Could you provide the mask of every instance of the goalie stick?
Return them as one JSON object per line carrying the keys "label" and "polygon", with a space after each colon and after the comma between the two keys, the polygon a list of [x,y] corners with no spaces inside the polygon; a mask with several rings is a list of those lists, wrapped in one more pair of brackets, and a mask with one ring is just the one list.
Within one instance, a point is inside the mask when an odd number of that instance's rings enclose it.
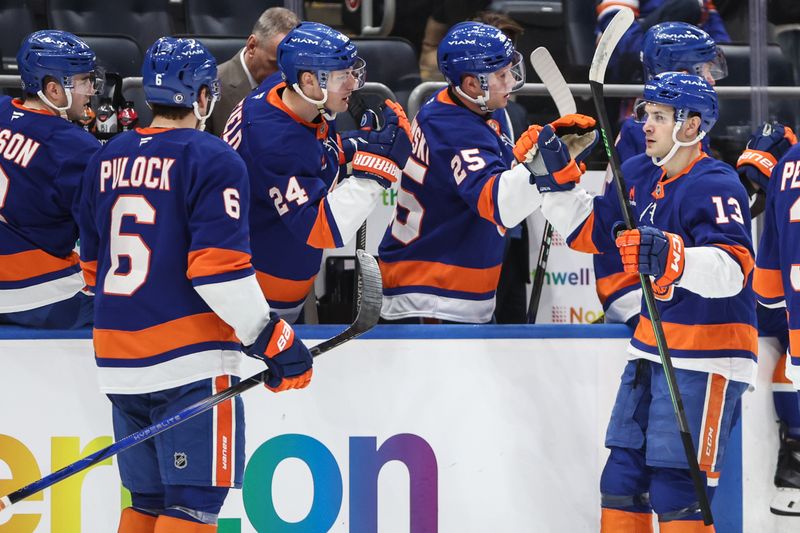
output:
{"label": "goalie stick", "polygon": [[[622,7],[616,14],[604,31],[598,44],[590,67],[589,78],[590,87],[600,126],[604,146],[609,158],[612,172],[627,229],[636,229],[636,221],[627,194],[618,153],[610,138],[611,129],[603,98],[604,78],[610,58],[617,44],[634,21],[634,14],[630,9]],[[698,499],[704,523],[708,525],[713,525],[713,517],[686,417],[684,408],[659,313],[657,309],[651,284],[647,276],[640,273],[639,276],[647,309],[649,313],[659,354],[666,378],[667,384],[696,495]]]}
{"label": "goalie stick", "polygon": [[[563,76],[548,50],[544,47],[539,47],[530,54],[530,62],[555,103],[560,116],[576,113],[576,104],[573,96]],[[535,323],[537,316],[549,255],[553,232],[553,227],[546,219],[539,250],[527,315],[529,323]]]}
{"label": "goalie stick", "polygon": [[[113,443],[105,448],[76,461],[28,485],[0,498],[0,511],[14,504],[102,461],[176,426],[189,419],[266,381],[270,372],[266,370],[244,380],[233,386],[192,405],[164,420],[141,430]],[[316,357],[370,330],[378,322],[382,300],[382,282],[379,268],[375,259],[365,252],[359,251],[356,256],[360,266],[359,283],[361,287],[361,297],[356,319],[349,327],[339,334],[309,349],[312,355]]]}

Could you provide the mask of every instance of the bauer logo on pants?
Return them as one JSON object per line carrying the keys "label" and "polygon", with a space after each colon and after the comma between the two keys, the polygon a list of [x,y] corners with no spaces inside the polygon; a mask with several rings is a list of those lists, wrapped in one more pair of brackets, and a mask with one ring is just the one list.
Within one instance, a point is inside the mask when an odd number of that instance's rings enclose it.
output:
{"label": "bauer logo on pants", "polygon": [[176,452],[174,455],[174,464],[177,469],[185,469],[188,464],[188,459],[186,453],[182,452]]}

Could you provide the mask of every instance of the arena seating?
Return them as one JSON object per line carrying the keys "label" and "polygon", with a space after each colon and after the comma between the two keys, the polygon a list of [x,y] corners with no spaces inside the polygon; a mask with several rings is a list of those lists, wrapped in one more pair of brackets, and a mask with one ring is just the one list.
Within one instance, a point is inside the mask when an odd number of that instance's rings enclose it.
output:
{"label": "arena seating", "polygon": [[49,0],[47,6],[48,25],[53,28],[69,31],[77,34],[90,33],[119,34],[129,35],[140,44],[140,49],[145,50],[159,37],[175,33],[172,19],[168,13],[166,0],[116,0],[112,2],[107,0]]}
{"label": "arena seating", "polygon": [[386,38],[362,38],[354,39],[360,56],[367,62],[367,81],[381,83],[392,89],[401,104],[405,106],[409,95],[413,88],[421,82],[418,63],[413,47],[407,40],[397,37],[390,37]]}
{"label": "arena seating", "polygon": [[33,13],[25,0],[0,0],[0,20],[14,22],[4,24],[3,30],[0,34],[0,57],[2,61],[0,69],[3,74],[16,74],[16,66],[15,57],[21,41],[30,33],[36,29]]}
{"label": "arena seating", "polygon": [[[712,132],[712,146],[719,150],[724,160],[730,163],[734,163],[751,133],[750,99],[749,95],[743,98],[720,98],[720,117]],[[750,86],[750,48],[748,44],[730,43],[719,45],[725,54],[728,67],[728,76],[718,82],[718,86]],[[776,44],[768,45],[768,62],[767,69],[769,86],[796,86],[792,67]],[[770,99],[768,118],[796,127],[798,107],[794,100],[780,99]]]}
{"label": "arena seating", "polygon": [[98,65],[109,71],[118,73],[123,77],[140,77],[143,58],[143,52],[139,44],[131,37],[127,35],[117,35],[81,34],[80,36],[97,53]]}

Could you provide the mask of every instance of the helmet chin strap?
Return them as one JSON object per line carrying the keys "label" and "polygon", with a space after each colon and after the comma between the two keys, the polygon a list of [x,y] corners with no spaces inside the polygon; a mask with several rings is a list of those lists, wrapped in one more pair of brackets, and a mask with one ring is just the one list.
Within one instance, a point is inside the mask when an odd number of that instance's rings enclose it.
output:
{"label": "helmet chin strap", "polygon": [[318,111],[326,120],[331,121],[335,120],[337,113],[329,111],[324,105],[327,101],[328,95],[327,88],[321,88],[324,97],[320,100],[316,100],[308,96],[303,92],[298,83],[294,83],[292,86],[297,94],[306,101],[316,106]]}
{"label": "helmet chin strap", "polygon": [[37,96],[48,106],[58,111],[62,119],[69,120],[67,112],[70,108],[72,104],[72,93],[71,89],[65,88],[64,89],[67,100],[67,103],[65,107],[60,107],[51,102],[44,94],[42,90],[37,91]]}
{"label": "helmet chin strap", "polygon": [[195,116],[199,122],[197,129],[200,131],[205,131],[206,121],[212,113],[216,102],[216,98],[211,98],[208,108],[208,112],[204,115],[201,115],[199,109],[199,105],[197,101],[193,102],[193,112]]}
{"label": "helmet chin strap", "polygon": [[682,121],[680,122],[676,122],[672,132],[672,137],[673,145],[668,153],[664,157],[660,159],[654,156],[650,158],[655,166],[661,167],[667,163],[675,154],[680,147],[685,147],[692,146],[700,142],[705,136],[707,132],[701,131],[692,141],[682,142],[677,139],[677,133],[685,122]]}
{"label": "helmet chin strap", "polygon": [[460,86],[455,86],[455,90],[461,97],[474,104],[478,105],[483,112],[489,112],[494,111],[488,107],[488,101],[490,97],[490,93],[488,88],[483,90],[483,94],[478,96],[477,98],[473,98],[468,95],[462,90]]}

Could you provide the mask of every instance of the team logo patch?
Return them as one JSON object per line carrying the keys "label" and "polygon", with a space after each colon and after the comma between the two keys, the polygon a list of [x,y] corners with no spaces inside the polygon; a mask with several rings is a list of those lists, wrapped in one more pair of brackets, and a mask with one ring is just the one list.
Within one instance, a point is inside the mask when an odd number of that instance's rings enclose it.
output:
{"label": "team logo patch", "polygon": [[174,464],[177,469],[183,469],[187,467],[188,463],[188,458],[186,452],[176,452],[174,455]]}

